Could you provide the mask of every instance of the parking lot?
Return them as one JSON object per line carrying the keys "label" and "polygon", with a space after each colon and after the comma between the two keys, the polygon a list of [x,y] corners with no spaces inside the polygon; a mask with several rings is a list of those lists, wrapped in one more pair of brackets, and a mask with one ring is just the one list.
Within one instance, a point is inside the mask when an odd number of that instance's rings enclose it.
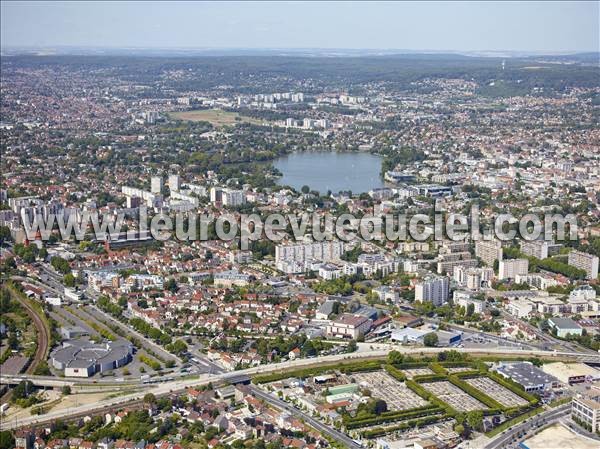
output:
{"label": "parking lot", "polygon": [[422,367],[424,368],[419,368],[401,369],[402,373],[404,373],[408,379],[411,379],[416,376],[426,375],[430,375],[435,373],[430,369],[426,367]]}
{"label": "parking lot", "polygon": [[475,410],[484,410],[488,408],[485,405],[459,388],[448,381],[440,381],[436,382],[422,383],[422,386],[443,401],[459,412],[467,412]]}
{"label": "parking lot", "polygon": [[527,401],[521,397],[488,377],[476,377],[474,378],[464,379],[465,382],[483,392],[498,402],[505,407],[514,407],[527,405]]}
{"label": "parking lot", "polygon": [[409,389],[403,382],[399,382],[384,371],[375,371],[377,372],[355,373],[350,376],[363,387],[370,390],[373,397],[380,398],[386,401],[388,410],[393,411],[406,410],[426,406],[428,402]]}

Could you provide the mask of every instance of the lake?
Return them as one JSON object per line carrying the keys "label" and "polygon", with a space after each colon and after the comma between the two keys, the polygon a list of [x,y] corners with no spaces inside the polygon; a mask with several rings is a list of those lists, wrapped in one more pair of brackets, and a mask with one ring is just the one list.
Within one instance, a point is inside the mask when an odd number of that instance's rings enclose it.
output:
{"label": "lake", "polygon": [[311,190],[316,190],[323,194],[330,190],[334,193],[350,190],[354,193],[360,193],[367,192],[375,188],[383,187],[383,181],[380,176],[382,157],[368,153],[338,152],[296,152],[275,160],[273,164],[283,175],[278,181],[278,185],[290,185],[299,191],[303,185],[308,185]]}

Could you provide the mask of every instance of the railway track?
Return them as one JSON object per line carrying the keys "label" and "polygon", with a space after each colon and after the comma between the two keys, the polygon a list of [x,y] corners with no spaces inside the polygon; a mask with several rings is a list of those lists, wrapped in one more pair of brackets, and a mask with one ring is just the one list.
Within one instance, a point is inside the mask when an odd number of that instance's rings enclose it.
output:
{"label": "railway track", "polygon": [[25,374],[33,374],[40,362],[46,360],[48,354],[50,337],[49,330],[45,325],[44,321],[40,317],[37,311],[31,305],[28,301],[23,299],[19,294],[13,291],[13,295],[26,310],[31,317],[36,328],[38,339],[36,351],[32,361],[25,372]]}

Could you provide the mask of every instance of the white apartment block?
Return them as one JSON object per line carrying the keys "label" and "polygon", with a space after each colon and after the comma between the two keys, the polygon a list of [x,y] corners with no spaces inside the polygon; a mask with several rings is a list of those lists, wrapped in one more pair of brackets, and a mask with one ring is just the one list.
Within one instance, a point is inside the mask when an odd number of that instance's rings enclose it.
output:
{"label": "white apartment block", "polygon": [[541,240],[536,240],[532,241],[521,241],[520,246],[521,252],[526,255],[534,257],[540,259],[544,259],[548,257],[549,245],[547,241]]}
{"label": "white apartment block", "polygon": [[580,395],[572,399],[571,417],[575,420],[583,423],[593,432],[600,430],[600,397],[596,396],[584,396]]}
{"label": "white apartment block", "polygon": [[449,287],[449,279],[446,277],[430,277],[415,285],[415,301],[422,302],[431,302],[436,306],[440,306],[448,301]]}
{"label": "white apartment block", "polygon": [[128,186],[122,186],[121,191],[124,195],[131,197],[137,197],[142,198],[145,202],[151,201],[157,196],[153,193],[142,189]]}
{"label": "white apartment block", "polygon": [[162,187],[163,181],[161,176],[154,176],[152,177],[151,178],[151,193],[157,194],[161,194],[162,192]]}
{"label": "white apartment block", "polygon": [[180,176],[176,174],[170,174],[168,178],[169,188],[171,192],[180,190]]}
{"label": "white apartment block", "polygon": [[595,279],[598,277],[599,267],[599,259],[597,256],[579,251],[573,251],[569,252],[568,259],[568,264],[575,267],[585,271],[588,279]]}
{"label": "white apartment block", "polygon": [[278,265],[281,262],[297,262],[303,264],[308,261],[331,262],[339,261],[344,251],[344,242],[340,241],[325,241],[321,242],[316,242],[285,245],[276,245],[275,260]]}
{"label": "white apartment block", "polygon": [[332,280],[341,277],[343,272],[340,268],[335,265],[331,264],[322,264],[318,271],[318,276],[326,280]]}
{"label": "white apartment block", "polygon": [[451,254],[441,255],[437,265],[437,270],[438,274],[453,273],[456,267],[473,268],[477,267],[478,261],[475,259],[468,258],[470,255],[470,253],[455,253]]}
{"label": "white apartment block", "polygon": [[457,290],[453,292],[453,301],[455,306],[461,306],[467,309],[470,304],[472,304],[474,308],[474,313],[478,314],[483,312],[485,308],[485,302],[481,300],[474,299],[471,292],[466,292]]}
{"label": "white apartment block", "polygon": [[195,207],[197,207],[199,203],[199,199],[195,196],[184,194],[177,190],[171,190],[170,195],[170,197],[172,200],[185,202],[189,203]]}
{"label": "white apartment block", "polygon": [[516,299],[514,300],[510,300],[506,306],[506,309],[508,313],[518,318],[525,318],[530,316],[534,309],[534,305],[531,301],[524,299]]}
{"label": "white apartment block", "polygon": [[526,275],[528,272],[528,259],[508,259],[506,260],[501,260],[499,264],[499,274],[498,278],[501,280],[506,279],[515,279],[517,275]]}
{"label": "white apartment block", "polygon": [[208,192],[206,188],[206,187],[200,185],[192,184],[186,184],[187,189],[191,192],[196,194],[196,195],[204,197],[204,196],[208,196]]}
{"label": "white apartment block", "polygon": [[489,287],[495,275],[492,268],[467,268],[463,266],[456,266],[453,271],[453,280],[462,287],[467,286],[468,289],[477,290],[482,287]]}
{"label": "white apartment block", "polygon": [[365,335],[370,329],[372,324],[372,320],[361,315],[343,314],[343,315],[329,324],[326,331],[328,336],[336,337],[356,339],[360,336]]}
{"label": "white apartment block", "polygon": [[478,240],[475,245],[475,255],[481,259],[486,265],[492,267],[496,260],[502,260],[503,256],[503,251],[501,243],[499,240]]}
{"label": "white apartment block", "polygon": [[213,187],[210,191],[210,199],[213,204],[217,203],[223,206],[228,206],[233,207],[243,205],[246,201],[245,194],[243,190],[236,190],[227,188],[223,188]]}
{"label": "white apartment block", "polygon": [[571,291],[569,299],[578,299],[591,300],[595,300],[597,295],[595,289],[588,285],[585,285],[578,287],[572,291]]}
{"label": "white apartment block", "polygon": [[530,273],[532,274],[520,275],[516,275],[515,280],[516,283],[520,284],[524,283],[541,290],[546,290],[547,288],[559,285],[559,282],[555,278],[550,275],[545,274],[541,273]]}

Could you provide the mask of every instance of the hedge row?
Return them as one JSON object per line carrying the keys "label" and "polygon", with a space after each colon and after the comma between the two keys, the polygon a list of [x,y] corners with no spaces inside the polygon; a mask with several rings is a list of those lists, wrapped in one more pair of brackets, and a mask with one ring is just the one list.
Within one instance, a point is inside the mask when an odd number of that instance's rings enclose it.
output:
{"label": "hedge row", "polygon": [[429,374],[425,375],[421,375],[415,376],[413,378],[414,381],[419,383],[434,382],[439,381],[446,380],[447,376],[448,375],[442,374]]}
{"label": "hedge row", "polygon": [[444,366],[443,366],[438,362],[433,362],[429,364],[429,368],[436,374],[441,375],[447,375],[447,371]]}
{"label": "hedge row", "polygon": [[462,379],[463,378],[478,377],[487,375],[487,371],[483,371],[474,369],[467,371],[457,372],[450,374],[456,376]]}
{"label": "hedge row", "polygon": [[357,419],[345,418],[350,415],[344,415],[344,424],[348,430],[356,428],[397,421],[437,414],[438,414],[444,411],[438,406],[429,405],[421,408],[401,411],[387,412],[380,415],[369,418]]}
{"label": "hedge row", "polygon": [[478,364],[475,362],[467,362],[463,361],[449,362],[443,361],[445,362],[438,362],[442,367],[447,368],[466,367],[470,367],[474,369],[478,369],[476,365]]}
{"label": "hedge row", "polygon": [[374,438],[398,431],[401,431],[416,427],[422,427],[442,420],[449,417],[445,415],[440,415],[438,416],[428,416],[417,419],[406,421],[395,426],[388,427],[382,428],[376,428],[367,430],[361,433],[363,438]]}
{"label": "hedge row", "polygon": [[304,378],[316,376],[328,371],[337,370],[346,374],[354,372],[374,371],[381,369],[382,362],[378,360],[362,362],[355,362],[344,364],[332,364],[309,368],[304,368],[296,370],[255,376],[253,379],[253,383],[260,384],[273,382],[292,377]]}
{"label": "hedge row", "polygon": [[382,362],[379,360],[372,360],[374,361],[360,362],[356,362],[348,364],[344,364],[338,367],[340,372],[347,374],[355,372],[362,372],[375,371],[380,370],[382,366]]}
{"label": "hedge row", "polygon": [[393,366],[398,369],[410,369],[421,368],[425,368],[428,366],[428,362],[409,362],[405,363],[399,364],[394,364]]}
{"label": "hedge row", "polygon": [[391,364],[385,364],[384,367],[385,371],[394,378],[399,381],[402,382],[406,381],[406,377],[405,374]]}

